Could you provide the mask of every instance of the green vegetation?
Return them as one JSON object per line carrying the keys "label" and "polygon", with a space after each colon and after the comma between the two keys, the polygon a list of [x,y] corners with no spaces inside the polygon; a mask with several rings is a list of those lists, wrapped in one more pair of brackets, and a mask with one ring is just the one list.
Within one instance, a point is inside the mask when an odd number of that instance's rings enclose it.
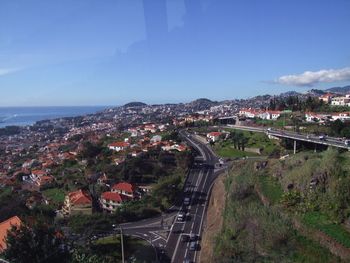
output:
{"label": "green vegetation", "polygon": [[273,178],[266,175],[261,175],[258,177],[257,184],[259,185],[260,189],[264,195],[265,196],[267,197],[270,202],[274,204],[278,204],[280,201],[283,194],[283,190],[280,185],[278,181],[277,181]]}
{"label": "green vegetation", "polygon": [[344,228],[344,226],[338,224],[334,224],[327,216],[317,211],[312,211],[314,212],[308,212],[304,214],[303,218],[303,222],[310,227],[315,228],[323,232],[329,236],[333,238],[343,245],[349,248],[350,248],[350,235],[349,231]]}
{"label": "green vegetation", "polygon": [[[103,238],[99,239],[92,243],[88,249],[85,249],[85,253],[89,255],[90,257],[94,256],[101,262],[107,263],[111,262],[117,262],[121,261],[121,238],[119,234],[114,236],[110,236]],[[125,257],[126,261],[129,262],[141,263],[154,262],[156,258],[155,252],[153,248],[149,243],[145,241],[140,239],[123,236],[123,241]]]}
{"label": "green vegetation", "polygon": [[63,189],[59,188],[50,188],[52,189],[47,189],[43,191],[42,192],[45,197],[52,201],[53,205],[58,206],[58,205],[63,203],[64,201],[65,196],[65,192]]}
{"label": "green vegetation", "polygon": [[257,118],[255,119],[255,123],[259,124],[264,126],[271,127],[281,128],[285,126],[290,126],[294,125],[294,124],[291,117],[293,115],[289,113],[282,113],[280,117],[276,120],[265,120]]}
{"label": "green vegetation", "polygon": [[55,228],[40,222],[36,222],[30,227],[24,224],[17,228],[13,228],[7,237],[7,248],[4,253],[5,258],[11,262],[21,263],[25,263],[29,260],[34,263],[45,262],[59,263],[60,262],[67,262],[69,255],[68,251],[62,247],[64,240],[62,236]]}
{"label": "green vegetation", "polygon": [[240,158],[248,156],[257,156],[257,154],[252,153],[243,151],[236,149],[232,148],[232,145],[230,144],[224,143],[220,143],[216,145],[213,148],[218,155],[222,157],[229,158]]}
{"label": "green vegetation", "polygon": [[305,237],[297,234],[296,232],[295,234],[295,242],[296,250],[294,254],[292,255],[291,260],[292,262],[305,263],[320,263],[325,262],[323,263],[334,262],[340,262],[340,260],[339,259],[334,257],[329,251],[325,249],[316,242]]}
{"label": "green vegetation", "polygon": [[269,197],[277,204],[282,194],[281,188],[276,180],[268,179],[267,175],[263,175],[264,172],[254,170],[253,162],[240,162],[231,172],[225,181],[225,186],[228,196],[226,200],[226,206],[223,214],[224,218],[224,225],[222,231],[216,236],[216,245],[214,249],[214,258],[215,262],[303,262],[339,262],[339,259],[333,256],[328,250],[323,248],[315,242],[297,233],[293,228],[288,216],[279,212],[279,206],[273,206],[265,207],[261,202],[254,190],[254,185],[258,184],[264,193],[272,192]]}
{"label": "green vegetation", "polygon": [[162,210],[169,208],[176,200],[178,197],[179,199],[179,194],[183,188],[184,178],[185,180],[185,175],[178,174],[178,175],[174,174],[176,175],[169,176],[160,180],[153,188],[152,193],[152,200],[155,206],[160,208]]}
{"label": "green vegetation", "polygon": [[[343,225],[348,219],[350,215],[350,184],[348,158],[349,153],[340,153],[334,149],[330,149],[320,154],[308,153],[300,153],[285,160],[271,163],[269,173],[275,175],[285,190],[281,198],[280,202],[286,210],[294,214],[297,214],[308,227],[314,228],[323,232],[345,246],[350,248],[350,234]],[[266,196],[270,195],[266,192]]]}
{"label": "green vegetation", "polygon": [[26,198],[29,193],[25,192],[21,194],[15,191],[12,191],[10,187],[5,187],[7,188],[0,188],[0,222],[1,222],[11,217],[16,215],[20,217],[23,215],[28,214],[28,210],[25,206],[25,202]]}
{"label": "green vegetation", "polygon": [[334,136],[339,136],[343,137],[350,138],[350,125],[347,123],[342,122],[341,120],[337,120],[333,122],[329,123],[330,131],[329,135]]}
{"label": "green vegetation", "polygon": [[[216,148],[220,156],[220,148],[233,148],[237,150],[242,151],[246,150],[246,148],[254,148],[260,150],[260,154],[265,155],[279,155],[282,149],[278,142],[279,141],[269,139],[267,135],[263,133],[244,131],[240,131],[235,129],[227,128],[226,131],[231,132],[227,140],[223,142],[219,143],[219,147]],[[250,153],[246,152],[246,156],[256,156],[256,153]],[[226,155],[230,155],[230,151],[226,150],[227,151]],[[235,151],[231,154],[235,155]],[[225,154],[225,149],[222,153]],[[240,157],[242,156],[232,156],[235,157]],[[239,155],[239,153],[236,154]]]}
{"label": "green vegetation", "polygon": [[9,187],[5,187],[7,188],[0,188],[0,203],[2,199],[3,200],[6,200],[6,198],[10,197],[12,192],[11,188]]}
{"label": "green vegetation", "polygon": [[290,96],[283,98],[274,98],[270,101],[269,110],[285,110],[300,111],[323,112],[344,112],[349,111],[349,107],[345,106],[333,106],[329,104],[324,103],[323,101],[318,99],[317,97],[313,97],[309,96],[306,100],[301,100],[296,96]]}
{"label": "green vegetation", "polygon": [[[119,235],[105,237],[88,243],[83,247],[77,246],[73,252],[69,252],[64,245],[66,241],[60,231],[48,225],[41,222],[36,222],[29,227],[24,224],[17,229],[13,228],[7,239],[8,248],[2,256],[6,259],[12,262],[25,263],[29,261],[34,263],[49,262],[96,263],[106,263],[119,262],[121,259],[121,239]],[[125,236],[123,237],[124,245],[124,250],[126,262],[154,262],[156,257],[154,249],[149,243],[144,240]]]}

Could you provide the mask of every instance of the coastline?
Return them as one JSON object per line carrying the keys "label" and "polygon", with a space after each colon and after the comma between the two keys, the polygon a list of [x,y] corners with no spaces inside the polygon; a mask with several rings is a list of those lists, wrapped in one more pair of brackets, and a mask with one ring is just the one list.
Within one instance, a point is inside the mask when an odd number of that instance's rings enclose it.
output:
{"label": "coastline", "polygon": [[111,106],[42,106],[44,107],[37,106],[29,107],[0,107],[0,128],[4,128],[7,126],[18,126],[22,127],[29,126],[34,124],[38,121],[49,120],[68,117],[74,117],[97,113],[97,112],[102,111],[110,107]]}

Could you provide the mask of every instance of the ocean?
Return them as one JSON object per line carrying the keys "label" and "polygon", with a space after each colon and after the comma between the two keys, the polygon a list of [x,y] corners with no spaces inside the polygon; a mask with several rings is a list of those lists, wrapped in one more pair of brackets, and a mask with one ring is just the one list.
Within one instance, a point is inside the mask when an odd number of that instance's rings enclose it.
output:
{"label": "ocean", "polygon": [[71,117],[78,116],[95,113],[103,110],[109,107],[105,106],[79,106],[69,107],[63,106],[61,107],[0,107],[0,128],[13,125],[18,126],[22,126],[31,125],[38,121],[43,120],[59,118],[64,117]]}

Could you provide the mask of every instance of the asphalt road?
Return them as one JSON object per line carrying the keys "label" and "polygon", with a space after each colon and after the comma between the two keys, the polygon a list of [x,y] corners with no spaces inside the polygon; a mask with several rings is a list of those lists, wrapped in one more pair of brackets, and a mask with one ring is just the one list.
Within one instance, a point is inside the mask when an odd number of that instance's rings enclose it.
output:
{"label": "asphalt road", "polygon": [[289,131],[284,131],[276,129],[271,129],[259,127],[240,126],[234,125],[228,125],[227,127],[236,129],[240,130],[244,130],[256,132],[263,132],[269,135],[275,136],[276,137],[293,139],[299,141],[303,141],[317,144],[336,147],[345,149],[350,150],[350,145],[346,145],[344,140],[341,138],[337,138],[328,136],[324,136],[324,138],[320,139],[320,137],[312,134],[305,134]]}
{"label": "asphalt road", "polygon": [[[158,253],[159,262],[198,262],[198,257],[200,250],[201,235],[205,219],[208,201],[210,194],[211,188],[217,176],[225,170],[225,166],[215,170],[215,164],[218,163],[218,159],[207,145],[202,142],[198,141],[195,137],[183,130],[180,133],[187,142],[197,150],[202,160],[194,168],[189,171],[186,181],[184,189],[183,197],[190,197],[190,202],[188,205],[182,204],[172,207],[169,212],[164,214],[160,217],[153,218],[135,222],[120,225],[124,234],[140,237],[150,242]],[[194,235],[195,249],[191,249],[189,241],[181,241],[184,235]],[[185,217],[183,221],[177,220],[179,213],[184,213]]]}
{"label": "asphalt road", "polygon": [[[120,225],[124,234],[140,237],[151,243],[157,254],[158,262],[198,262],[198,256],[201,249],[200,245],[203,227],[205,220],[208,201],[213,183],[219,174],[225,171],[227,167],[215,168],[219,160],[208,145],[198,140],[191,134],[183,130],[180,133],[185,140],[193,147],[197,150],[202,161],[189,171],[186,181],[184,189],[183,197],[189,197],[191,202],[187,205],[183,204],[176,204],[160,217],[152,218]],[[327,137],[321,140],[318,136],[301,134],[293,132],[256,127],[238,126],[231,125],[228,127],[244,130],[259,132],[263,132],[269,135],[286,138],[349,149],[345,144],[344,140],[337,138]],[[192,250],[190,241],[183,241],[181,236],[190,236],[194,236],[196,247]],[[180,213],[186,214],[185,220],[181,221],[177,219]]]}

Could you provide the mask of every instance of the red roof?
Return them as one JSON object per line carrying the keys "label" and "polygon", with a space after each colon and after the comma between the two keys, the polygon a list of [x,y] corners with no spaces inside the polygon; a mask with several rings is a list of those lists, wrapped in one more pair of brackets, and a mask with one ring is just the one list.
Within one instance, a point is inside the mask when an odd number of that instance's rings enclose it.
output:
{"label": "red roof", "polygon": [[92,199],[90,195],[89,195],[85,192],[83,192],[80,188],[80,190],[73,192],[69,193],[69,196],[68,194],[71,203],[75,205],[80,204],[90,204],[92,203]]}
{"label": "red roof", "polygon": [[330,93],[326,93],[326,94],[319,96],[322,98],[327,98],[332,96],[334,95]]}
{"label": "red roof", "polygon": [[207,135],[211,136],[215,136],[216,137],[221,135],[223,133],[219,132],[211,132]]}
{"label": "red roof", "polygon": [[181,145],[177,148],[179,152],[180,151],[184,151],[188,149],[187,148],[185,145]]}
{"label": "red roof", "polygon": [[267,113],[274,114],[279,114],[282,112],[278,111],[270,110],[266,112],[269,112]]}
{"label": "red roof", "polygon": [[55,179],[51,176],[42,176],[41,178],[40,176],[39,184],[42,185],[49,183],[50,183]]}
{"label": "red roof", "polygon": [[101,199],[114,201],[116,202],[120,202],[118,203],[122,202],[127,199],[125,196],[118,193],[112,192],[104,192],[103,194],[102,192]]}
{"label": "red roof", "polygon": [[108,145],[111,147],[128,147],[130,144],[127,142],[115,142]]}
{"label": "red roof", "polygon": [[0,252],[6,249],[6,241],[7,233],[12,227],[13,226],[19,227],[21,223],[21,221],[18,216],[14,216],[0,223]]}
{"label": "red roof", "polygon": [[46,172],[42,170],[34,170],[31,172],[33,175],[40,176],[46,175]]}
{"label": "red roof", "polygon": [[124,182],[116,184],[111,188],[114,190],[119,190],[124,191],[129,193],[133,193],[135,191],[135,187],[131,184],[129,183]]}

